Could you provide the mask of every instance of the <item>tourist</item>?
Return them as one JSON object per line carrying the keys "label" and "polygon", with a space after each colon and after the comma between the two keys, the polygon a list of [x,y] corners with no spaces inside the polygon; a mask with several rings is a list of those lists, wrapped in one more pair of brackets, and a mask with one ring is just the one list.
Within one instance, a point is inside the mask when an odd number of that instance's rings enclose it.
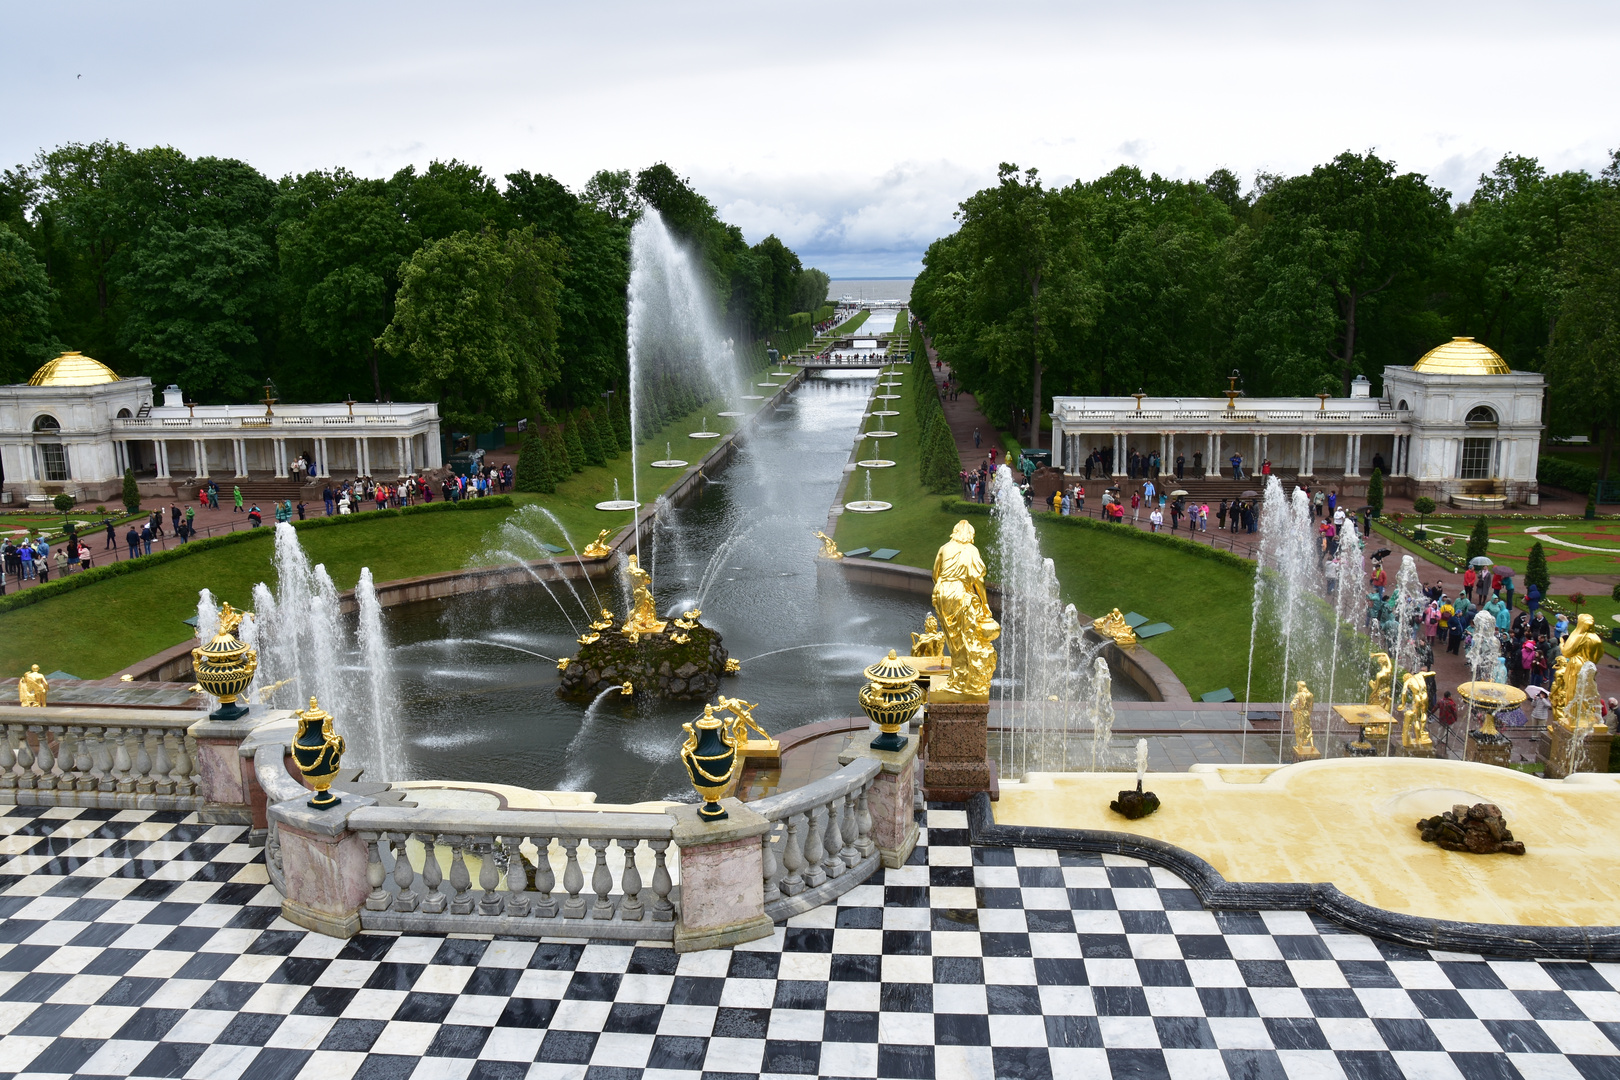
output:
{"label": "tourist", "polygon": [[51,561],[47,554],[39,549],[44,546],[42,541],[36,546],[34,560],[38,581],[42,584],[48,583],[51,566]]}
{"label": "tourist", "polygon": [[126,534],[125,538],[128,549],[128,557],[132,559],[138,557],[140,553],[140,543],[141,539],[140,535],[131,524]]}
{"label": "tourist", "polygon": [[1444,597],[1441,599],[1439,631],[1445,634],[1446,651],[1453,655],[1458,654],[1462,637],[1462,627],[1452,603]]}
{"label": "tourist", "polygon": [[1511,611],[1514,603],[1514,584],[1511,570],[1502,576],[1502,587],[1505,594],[1504,599],[1507,606]]}
{"label": "tourist", "polygon": [[1528,582],[1525,595],[1528,610],[1533,616],[1538,612],[1542,599],[1542,592],[1535,582]]}
{"label": "tourist", "polygon": [[298,519],[301,521],[306,520],[306,504],[301,500],[297,505]]}
{"label": "tourist", "polygon": [[1163,513],[1156,507],[1150,512],[1149,519],[1151,532],[1158,533],[1163,520]]}
{"label": "tourist", "polygon": [[117,547],[116,529],[114,524],[110,518],[104,518],[102,524],[106,531],[106,542],[103,550],[113,550]]}
{"label": "tourist", "polygon": [[1175,459],[1175,476],[1178,481],[1184,479],[1185,469],[1185,456],[1179,453]]}
{"label": "tourist", "polygon": [[1463,588],[1465,592],[1470,594],[1473,592],[1478,576],[1472,565],[1469,565],[1465,570],[1463,577]]}
{"label": "tourist", "polygon": [[1228,508],[1228,502],[1224,499],[1219,502],[1216,514],[1219,529],[1225,529]]}
{"label": "tourist", "polygon": [[1448,727],[1454,724],[1457,719],[1457,707],[1450,690],[1444,692],[1436,709],[1436,715],[1439,722]]}
{"label": "tourist", "polygon": [[981,448],[981,434],[979,428],[975,426],[973,433],[973,441],[975,449]]}
{"label": "tourist", "polygon": [[322,495],[323,502],[325,509],[325,516],[333,516],[335,509],[335,494],[329,481],[323,488]]}
{"label": "tourist", "polygon": [[1208,521],[1210,514],[1210,509],[1207,502],[1200,504],[1200,531],[1208,533]]}
{"label": "tourist", "polygon": [[150,555],[151,551],[152,537],[153,539],[151,522],[149,520],[141,531],[140,536],[142,544],[142,553]]}
{"label": "tourist", "polygon": [[1131,498],[1132,516],[1133,524],[1139,524],[1140,518],[1141,493],[1133,491]]}
{"label": "tourist", "polygon": [[1230,459],[1233,472],[1233,480],[1240,480],[1244,478],[1242,472],[1242,457],[1240,453],[1234,452]]}
{"label": "tourist", "polygon": [[259,507],[255,503],[248,512],[248,516],[251,528],[257,528],[261,526],[262,522],[262,513]]}
{"label": "tourist", "polygon": [[1069,516],[1071,509],[1071,502],[1068,493],[1061,490],[1055,491],[1053,497],[1053,506],[1054,512],[1060,516]]}
{"label": "tourist", "polygon": [[1261,475],[1268,478],[1271,474],[1271,465],[1268,457],[1262,460],[1261,467]]}
{"label": "tourist", "polygon": [[205,509],[208,507],[208,493],[206,485],[198,487],[198,504]]}
{"label": "tourist", "polygon": [[233,485],[234,508],[233,513],[241,513],[243,510],[243,496],[239,485]]}
{"label": "tourist", "polygon": [[1154,502],[1157,489],[1151,479],[1144,484],[1143,491],[1143,499],[1151,506]]}
{"label": "tourist", "polygon": [[208,485],[208,504],[210,509],[218,509],[218,486],[211,479]]}

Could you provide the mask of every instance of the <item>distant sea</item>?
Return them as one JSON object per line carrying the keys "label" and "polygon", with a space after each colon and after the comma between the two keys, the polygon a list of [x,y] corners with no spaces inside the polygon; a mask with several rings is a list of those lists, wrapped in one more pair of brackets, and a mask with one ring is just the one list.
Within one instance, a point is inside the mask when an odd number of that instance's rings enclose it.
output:
{"label": "distant sea", "polygon": [[835,301],[846,294],[864,300],[896,299],[909,301],[914,278],[834,279],[829,284],[829,298]]}

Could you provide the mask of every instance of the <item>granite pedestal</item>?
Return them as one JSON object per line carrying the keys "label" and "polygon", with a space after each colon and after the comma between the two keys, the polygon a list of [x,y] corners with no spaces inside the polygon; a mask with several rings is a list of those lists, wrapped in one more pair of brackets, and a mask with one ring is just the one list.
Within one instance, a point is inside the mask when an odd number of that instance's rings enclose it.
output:
{"label": "granite pedestal", "polygon": [[996,766],[987,753],[988,700],[962,700],[960,696],[936,689],[929,691],[922,752],[924,758],[923,779],[925,798],[931,801],[965,801],[975,793],[986,792],[994,799],[999,797]]}
{"label": "granite pedestal", "polygon": [[1585,733],[1583,744],[1577,750],[1573,746],[1577,737],[1572,730],[1559,723],[1552,723],[1537,738],[1537,754],[1544,767],[1544,777],[1548,779],[1561,779],[1575,772],[1607,773],[1614,734],[1600,723]]}

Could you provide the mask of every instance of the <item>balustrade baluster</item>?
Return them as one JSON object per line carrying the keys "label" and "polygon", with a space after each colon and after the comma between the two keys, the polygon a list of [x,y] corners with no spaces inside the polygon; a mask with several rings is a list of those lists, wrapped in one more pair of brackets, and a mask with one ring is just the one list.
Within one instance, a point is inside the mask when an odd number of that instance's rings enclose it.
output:
{"label": "balustrade baluster", "polygon": [[807,825],[806,836],[803,851],[805,862],[803,877],[804,884],[807,889],[818,887],[827,879],[827,872],[820,866],[824,853],[824,836],[821,819],[816,809],[813,808],[805,813]]}
{"label": "balustrade baluster", "polygon": [[419,834],[418,838],[423,844],[425,853],[422,877],[425,893],[420,909],[426,913],[438,914],[445,910],[448,898],[440,889],[442,884],[443,877],[436,853],[435,833]]}
{"label": "balustrade baluster", "polygon": [[639,840],[620,839],[617,843],[624,853],[624,867],[621,881],[622,895],[619,912],[621,918],[630,921],[641,921],[644,911],[644,906],[640,896],[642,882],[639,870],[636,864],[636,856],[639,846]]}
{"label": "balustrade baluster", "polygon": [[94,748],[94,773],[96,784],[95,789],[99,792],[112,792],[116,786],[112,774],[112,754],[109,743],[111,729],[97,729],[97,735]]}
{"label": "balustrade baluster", "polygon": [[54,774],[55,760],[49,744],[49,730],[43,727],[35,729],[39,732],[38,739],[39,750],[37,760],[39,774],[37,785],[40,790],[54,790],[56,786],[56,778]]}
{"label": "balustrade baluster", "polygon": [[552,896],[552,892],[555,886],[555,875],[551,865],[549,850],[552,838],[548,836],[536,836],[532,838],[537,850],[538,859],[535,868],[535,883],[539,898],[533,906],[534,913],[537,917],[548,918],[557,918],[559,911],[558,904]]}
{"label": "balustrade baluster", "polygon": [[530,898],[525,894],[526,884],[525,864],[521,850],[521,838],[505,838],[504,845],[507,861],[507,894],[505,900],[505,912],[508,916],[527,917],[530,909]]}
{"label": "balustrade baluster", "polygon": [[591,919],[609,919],[613,917],[614,909],[610,896],[612,885],[611,875],[606,866],[606,851],[612,843],[612,839],[600,839],[594,838],[587,841],[595,853],[592,877],[592,889],[598,895],[591,911]]}
{"label": "balustrade baluster", "polygon": [[266,850],[266,856],[277,875],[282,875],[282,853],[277,822],[271,821],[267,829]]}
{"label": "balustrade baluster", "polygon": [[17,786],[18,779],[13,771],[16,765],[16,756],[12,748],[13,725],[0,725],[0,790],[14,790]]}
{"label": "balustrade baluster", "polygon": [[400,912],[408,912],[416,910],[420,901],[420,895],[414,888],[416,874],[409,860],[408,845],[408,833],[393,834],[393,850],[395,861],[393,877],[398,890],[393,902],[393,910]]}
{"label": "balustrade baluster", "polygon": [[368,881],[372,890],[365,902],[366,910],[381,911],[387,910],[391,899],[383,887],[386,876],[379,852],[379,843],[387,834],[365,832],[360,835],[366,844],[368,861],[367,870]]}
{"label": "balustrade baluster", "polygon": [[801,815],[790,815],[785,822],[787,832],[782,859],[785,875],[781,882],[781,891],[788,896],[796,895],[804,891],[805,883],[802,874],[805,864],[802,848],[801,823]]}
{"label": "balustrade baluster", "polygon": [[147,744],[148,731],[138,727],[133,733],[135,748],[133,769],[135,776],[135,792],[141,794],[149,794],[153,792],[153,779],[151,775],[152,761]]}
{"label": "balustrade baluster", "polygon": [[155,743],[152,770],[154,785],[154,792],[160,795],[168,795],[173,793],[173,784],[169,777],[171,766],[167,743],[167,733],[159,728],[155,733]]}
{"label": "balustrade baluster", "polygon": [[496,892],[500,879],[495,860],[495,845],[492,838],[488,840],[479,839],[476,849],[479,853],[481,861],[479,883],[484,894],[479,901],[479,914],[483,916],[493,916],[500,913],[502,906],[502,900]]}
{"label": "balustrade baluster", "polygon": [[564,848],[567,862],[564,874],[563,885],[568,897],[562,907],[563,918],[583,918],[585,914],[585,904],[579,894],[583,884],[583,876],[577,858],[577,847],[579,840],[572,837],[559,837],[559,842]]}
{"label": "balustrade baluster", "polygon": [[33,771],[36,760],[27,738],[29,728],[19,727],[19,745],[17,753],[18,773],[18,788],[26,790],[34,790],[38,781]]}
{"label": "balustrade baluster", "polygon": [[135,781],[131,774],[132,762],[127,743],[129,732],[123,728],[109,728],[108,733],[114,744],[113,757],[114,790],[121,793],[128,793],[134,791]]}
{"label": "balustrade baluster", "polygon": [[823,841],[823,853],[822,866],[829,879],[835,879],[843,874],[845,866],[840,853],[843,846],[840,819],[841,798],[836,797],[825,806],[826,818]]}
{"label": "balustrade baluster", "polygon": [[465,863],[463,849],[470,838],[462,836],[449,836],[445,838],[450,845],[452,853],[450,880],[454,893],[450,906],[452,914],[471,914],[474,902],[470,890],[470,875]]}
{"label": "balustrade baluster", "polygon": [[858,820],[856,804],[857,791],[852,789],[845,793],[840,813],[843,845],[839,853],[846,868],[852,868],[859,862],[862,856],[856,846],[858,830]]}
{"label": "balustrade baluster", "polygon": [[775,853],[776,829],[772,828],[761,835],[762,855],[763,898],[766,903],[779,899],[781,894],[778,879],[780,875],[780,863]]}
{"label": "balustrade baluster", "polygon": [[193,795],[196,783],[190,778],[194,770],[194,764],[186,744],[187,736],[184,730],[176,733],[176,749],[171,776],[175,794],[185,796]]}
{"label": "balustrade baluster", "polygon": [[654,839],[647,842],[654,853],[655,867],[652,884],[652,889],[655,896],[652,912],[653,921],[668,922],[674,918],[674,906],[668,898],[672,888],[672,881],[666,863],[666,851],[671,841],[667,839]]}
{"label": "balustrade baluster", "polygon": [[870,856],[877,847],[872,837],[873,821],[868,800],[871,788],[870,781],[860,789],[857,805],[858,838],[857,849],[863,859]]}
{"label": "balustrade baluster", "polygon": [[89,775],[93,760],[87,738],[87,728],[80,726],[74,726],[69,729],[73,739],[73,752],[71,757],[72,771],[68,790],[87,791],[94,790],[94,779]]}

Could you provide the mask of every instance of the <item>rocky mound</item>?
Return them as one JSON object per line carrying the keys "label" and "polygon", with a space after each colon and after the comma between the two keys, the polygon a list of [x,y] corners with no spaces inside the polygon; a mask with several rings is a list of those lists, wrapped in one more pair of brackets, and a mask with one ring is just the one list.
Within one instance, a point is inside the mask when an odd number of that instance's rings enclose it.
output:
{"label": "rocky mound", "polygon": [[605,690],[630,682],[637,694],[645,693],[672,700],[707,701],[716,695],[728,656],[718,632],[699,624],[684,632],[685,642],[673,641],[672,634],[684,633],[671,623],[663,633],[642,635],[634,644],[617,629],[602,630],[597,641],[582,647],[559,672],[561,681],[556,694],[565,699],[589,701]]}
{"label": "rocky mound", "polygon": [[1499,853],[1521,855],[1525,853],[1524,843],[1514,839],[1498,807],[1493,804],[1482,803],[1471,806],[1456,803],[1450,811],[1416,822],[1422,841],[1435,843],[1443,849],[1481,854]]}

